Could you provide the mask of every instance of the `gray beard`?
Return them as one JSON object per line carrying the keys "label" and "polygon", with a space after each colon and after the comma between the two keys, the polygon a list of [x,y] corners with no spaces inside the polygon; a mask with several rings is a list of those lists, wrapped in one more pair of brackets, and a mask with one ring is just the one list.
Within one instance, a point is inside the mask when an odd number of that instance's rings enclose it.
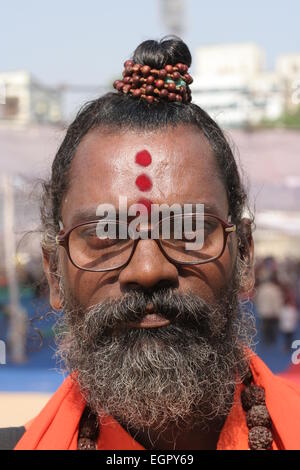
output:
{"label": "gray beard", "polygon": [[[127,292],[121,299],[107,300],[84,310],[64,287],[63,282],[60,283],[64,314],[57,323],[56,332],[58,355],[69,372],[77,371],[76,378],[82,393],[90,408],[100,416],[107,414],[112,416],[126,427],[135,430],[154,429],[161,432],[170,427],[183,430],[191,429],[195,426],[208,430],[211,423],[227,416],[231,408],[236,383],[242,381],[249,368],[249,358],[245,349],[249,347],[255,333],[253,319],[242,311],[238,299],[240,272],[238,262],[231,282],[219,296],[219,300],[212,305],[205,302],[197,295],[190,293],[182,294],[172,289],[160,289],[147,294],[140,291]],[[155,329],[145,329],[125,328],[126,323],[140,320],[145,313],[146,304],[153,302],[154,310],[172,321],[169,326]]]}

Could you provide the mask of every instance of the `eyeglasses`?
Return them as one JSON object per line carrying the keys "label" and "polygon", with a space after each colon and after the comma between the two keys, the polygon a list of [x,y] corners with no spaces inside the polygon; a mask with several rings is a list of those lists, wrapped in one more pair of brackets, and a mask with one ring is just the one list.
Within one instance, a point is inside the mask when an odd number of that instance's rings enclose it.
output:
{"label": "eyeglasses", "polygon": [[[72,264],[79,269],[91,272],[105,272],[123,268],[129,263],[135,251],[137,244],[145,232],[151,239],[151,233],[158,233],[158,237],[154,239],[161,251],[168,260],[176,265],[199,265],[214,261],[221,257],[224,252],[229,234],[236,231],[236,225],[225,221],[215,215],[206,213],[202,214],[193,213],[193,214],[176,215],[161,219],[152,229],[140,230],[141,236],[137,239],[129,236],[130,232],[129,224],[119,221],[97,220],[86,222],[73,226],[64,233],[60,233],[56,237],[57,245],[63,246]],[[200,228],[203,232],[203,241],[198,249],[187,249],[187,244],[190,240],[185,232],[179,240],[176,236],[174,228],[178,223],[185,227],[194,222],[198,215],[202,218],[203,223]],[[99,229],[105,225],[114,224],[115,237],[103,239],[99,237]],[[163,229],[166,220],[170,225],[169,235],[166,239],[162,237]],[[129,235],[123,239],[118,235],[125,232]]]}

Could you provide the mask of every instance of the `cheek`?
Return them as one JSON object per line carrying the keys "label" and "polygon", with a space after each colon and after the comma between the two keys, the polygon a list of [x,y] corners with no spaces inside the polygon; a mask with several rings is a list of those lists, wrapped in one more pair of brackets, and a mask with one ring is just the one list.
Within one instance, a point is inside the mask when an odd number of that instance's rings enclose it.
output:
{"label": "cheek", "polygon": [[235,264],[236,256],[236,244],[233,239],[230,245],[229,239],[225,249],[225,250],[221,258],[214,262],[208,263],[197,267],[182,269],[180,283],[183,291],[190,290],[201,296],[204,300],[212,303],[222,298],[224,291],[231,281]]}
{"label": "cheek", "polygon": [[68,258],[67,254],[64,251],[60,256],[61,273],[64,283],[66,294],[66,296],[69,291],[72,295],[72,297],[82,305],[86,305],[87,301],[91,294],[99,278],[99,276],[95,273],[91,273],[83,271],[78,269],[72,264]]}
{"label": "cheek", "polygon": [[72,296],[83,308],[87,308],[108,298],[109,297],[117,297],[121,295],[118,281],[119,271],[107,272],[108,273],[87,272],[76,268],[69,260],[66,253],[60,253],[60,265],[61,273],[64,283],[66,294],[67,296],[69,291]]}

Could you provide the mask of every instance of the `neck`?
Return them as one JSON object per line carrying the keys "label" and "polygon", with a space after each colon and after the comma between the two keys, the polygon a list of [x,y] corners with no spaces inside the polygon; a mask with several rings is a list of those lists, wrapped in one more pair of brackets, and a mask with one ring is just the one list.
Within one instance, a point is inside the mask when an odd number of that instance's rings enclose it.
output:
{"label": "neck", "polygon": [[220,434],[226,418],[222,417],[210,423],[209,430],[204,430],[200,425],[196,425],[191,429],[185,431],[171,426],[163,431],[148,428],[136,431],[127,427],[127,431],[133,436],[135,440],[148,450],[216,450]]}

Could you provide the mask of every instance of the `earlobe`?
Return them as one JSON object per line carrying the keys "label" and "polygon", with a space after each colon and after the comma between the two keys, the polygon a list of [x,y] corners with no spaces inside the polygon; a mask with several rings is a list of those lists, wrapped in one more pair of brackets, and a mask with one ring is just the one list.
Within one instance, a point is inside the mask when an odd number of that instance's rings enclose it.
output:
{"label": "earlobe", "polygon": [[62,306],[61,297],[60,298],[59,279],[58,274],[54,270],[52,266],[51,259],[51,255],[47,251],[43,249],[43,265],[44,271],[48,281],[49,289],[50,304],[54,310],[61,310]]}

